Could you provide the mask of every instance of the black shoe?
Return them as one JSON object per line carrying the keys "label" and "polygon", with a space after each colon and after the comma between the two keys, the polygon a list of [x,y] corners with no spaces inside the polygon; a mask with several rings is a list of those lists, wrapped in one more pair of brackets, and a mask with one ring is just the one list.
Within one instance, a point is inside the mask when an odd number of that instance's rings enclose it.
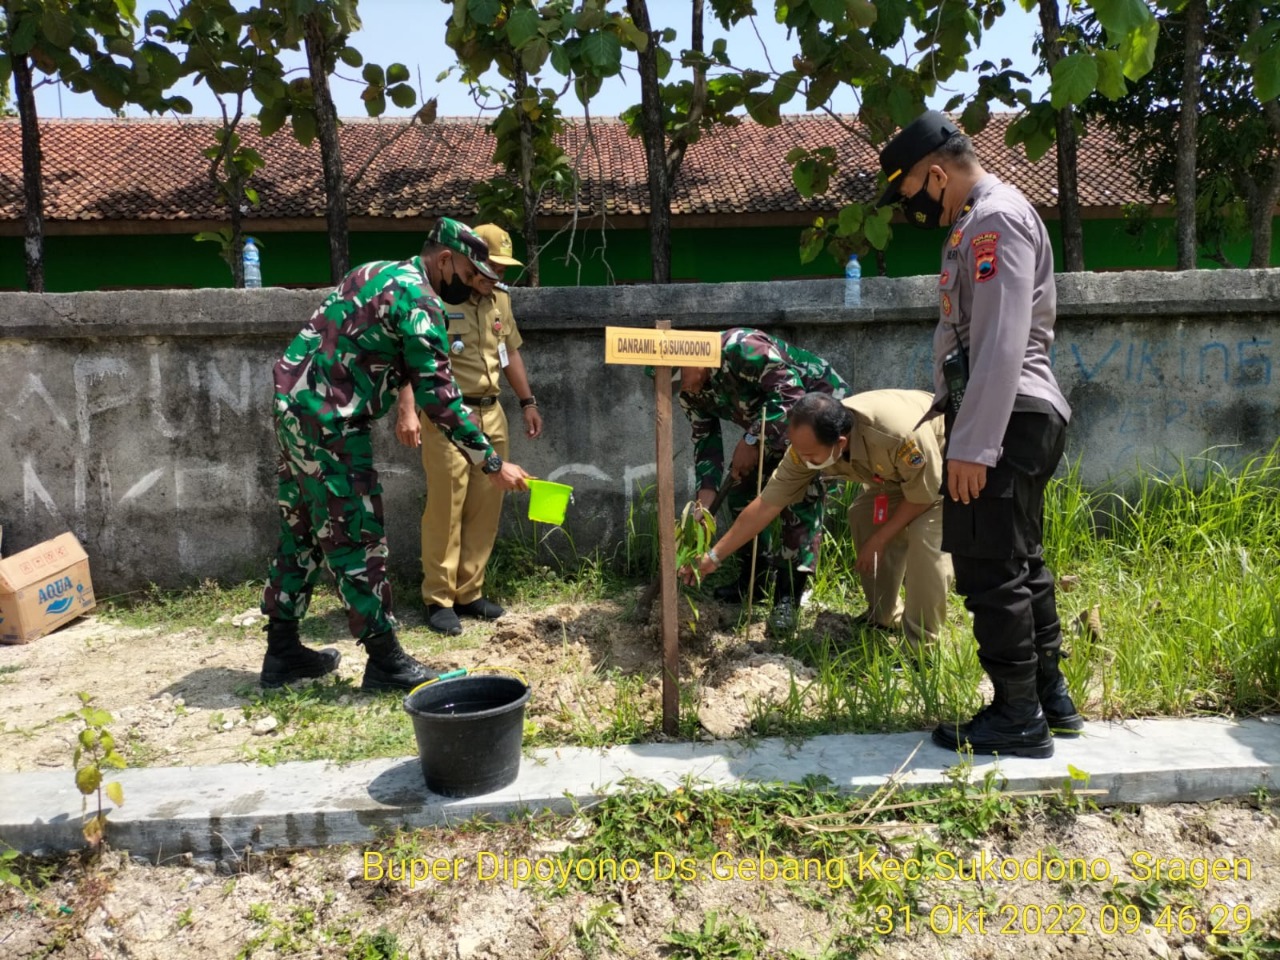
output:
{"label": "black shoe", "polygon": [[798,624],[799,614],[799,599],[788,596],[784,596],[776,599],[766,622],[766,631],[769,636],[776,639],[785,639],[793,634]]}
{"label": "black shoe", "polygon": [[456,604],[454,610],[462,616],[485,620],[496,620],[504,616],[506,611],[498,604],[486,598],[482,597],[465,604]]}
{"label": "black shoe", "polygon": [[1038,656],[1036,684],[1039,702],[1049,726],[1055,736],[1066,738],[1078,737],[1084,726],[1084,719],[1077,709],[1070,695],[1066,681],[1060,670],[1059,662],[1062,657],[1060,651],[1042,652]]}
{"label": "black shoe", "polygon": [[260,678],[261,685],[266,688],[275,688],[305,680],[319,678],[337,669],[341,660],[341,653],[332,647],[318,650],[304,646],[299,639],[297,621],[273,619],[264,628],[267,634],[268,650],[264,657]]}
{"label": "black shoe", "polygon": [[410,690],[439,676],[438,672],[421,663],[404,651],[394,633],[390,632],[361,641],[369,654],[360,689],[369,691]]}
{"label": "black shoe", "polygon": [[993,679],[996,693],[993,702],[964,724],[950,723],[940,724],[932,733],[932,742],[948,750],[959,750],[967,746],[975,754],[999,754],[1041,759],[1052,757],[1054,750],[1053,738],[1035,693],[1036,679],[1032,676],[1014,681]]}
{"label": "black shoe", "polygon": [[463,632],[461,623],[453,607],[447,607],[436,604],[427,604],[428,626],[436,633],[453,636],[459,635]]}

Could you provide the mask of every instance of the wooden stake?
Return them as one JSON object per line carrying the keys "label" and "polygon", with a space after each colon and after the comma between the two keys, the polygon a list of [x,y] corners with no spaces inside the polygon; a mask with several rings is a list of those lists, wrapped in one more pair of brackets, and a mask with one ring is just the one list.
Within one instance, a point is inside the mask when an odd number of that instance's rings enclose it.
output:
{"label": "wooden stake", "polygon": [[[654,375],[656,410],[656,458],[661,602],[661,632],[663,652],[663,733],[670,736],[677,735],[679,722],[677,590],[674,535],[675,531],[671,387],[672,373],[671,367],[657,367]],[[663,320],[655,324],[657,329],[670,329],[671,321]]]}
{"label": "wooden stake", "polygon": [[[752,551],[745,612],[747,625],[745,629],[749,630],[755,586],[759,539],[759,533],[752,541]],[[758,469],[756,497],[759,497],[762,489],[765,442],[766,410],[762,407],[760,436],[757,443],[758,449]]]}

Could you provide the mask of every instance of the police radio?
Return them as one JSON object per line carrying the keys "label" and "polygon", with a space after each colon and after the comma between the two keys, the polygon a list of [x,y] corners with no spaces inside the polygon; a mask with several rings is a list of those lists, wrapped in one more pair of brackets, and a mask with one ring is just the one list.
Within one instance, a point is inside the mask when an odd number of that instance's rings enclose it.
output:
{"label": "police radio", "polygon": [[944,357],[942,367],[944,380],[948,396],[948,410],[953,419],[957,416],[964,396],[969,376],[967,357],[962,346],[958,345],[955,349]]}

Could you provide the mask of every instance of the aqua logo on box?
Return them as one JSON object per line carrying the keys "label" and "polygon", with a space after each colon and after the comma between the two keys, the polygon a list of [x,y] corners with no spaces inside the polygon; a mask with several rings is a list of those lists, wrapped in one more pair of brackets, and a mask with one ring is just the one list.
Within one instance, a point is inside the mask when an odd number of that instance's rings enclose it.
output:
{"label": "aqua logo on box", "polygon": [[83,584],[73,584],[72,579],[68,576],[50,582],[38,590],[38,602],[45,605],[44,610],[46,614],[56,615],[66,611],[71,607],[75,599],[73,591],[83,593]]}

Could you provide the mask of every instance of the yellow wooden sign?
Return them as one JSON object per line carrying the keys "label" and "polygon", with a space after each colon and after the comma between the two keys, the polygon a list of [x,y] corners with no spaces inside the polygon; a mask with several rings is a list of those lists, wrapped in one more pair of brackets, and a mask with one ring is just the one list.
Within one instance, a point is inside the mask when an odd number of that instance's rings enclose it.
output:
{"label": "yellow wooden sign", "polygon": [[721,364],[721,335],[717,332],[609,326],[605,328],[606,363],[674,367],[709,367],[718,368]]}

